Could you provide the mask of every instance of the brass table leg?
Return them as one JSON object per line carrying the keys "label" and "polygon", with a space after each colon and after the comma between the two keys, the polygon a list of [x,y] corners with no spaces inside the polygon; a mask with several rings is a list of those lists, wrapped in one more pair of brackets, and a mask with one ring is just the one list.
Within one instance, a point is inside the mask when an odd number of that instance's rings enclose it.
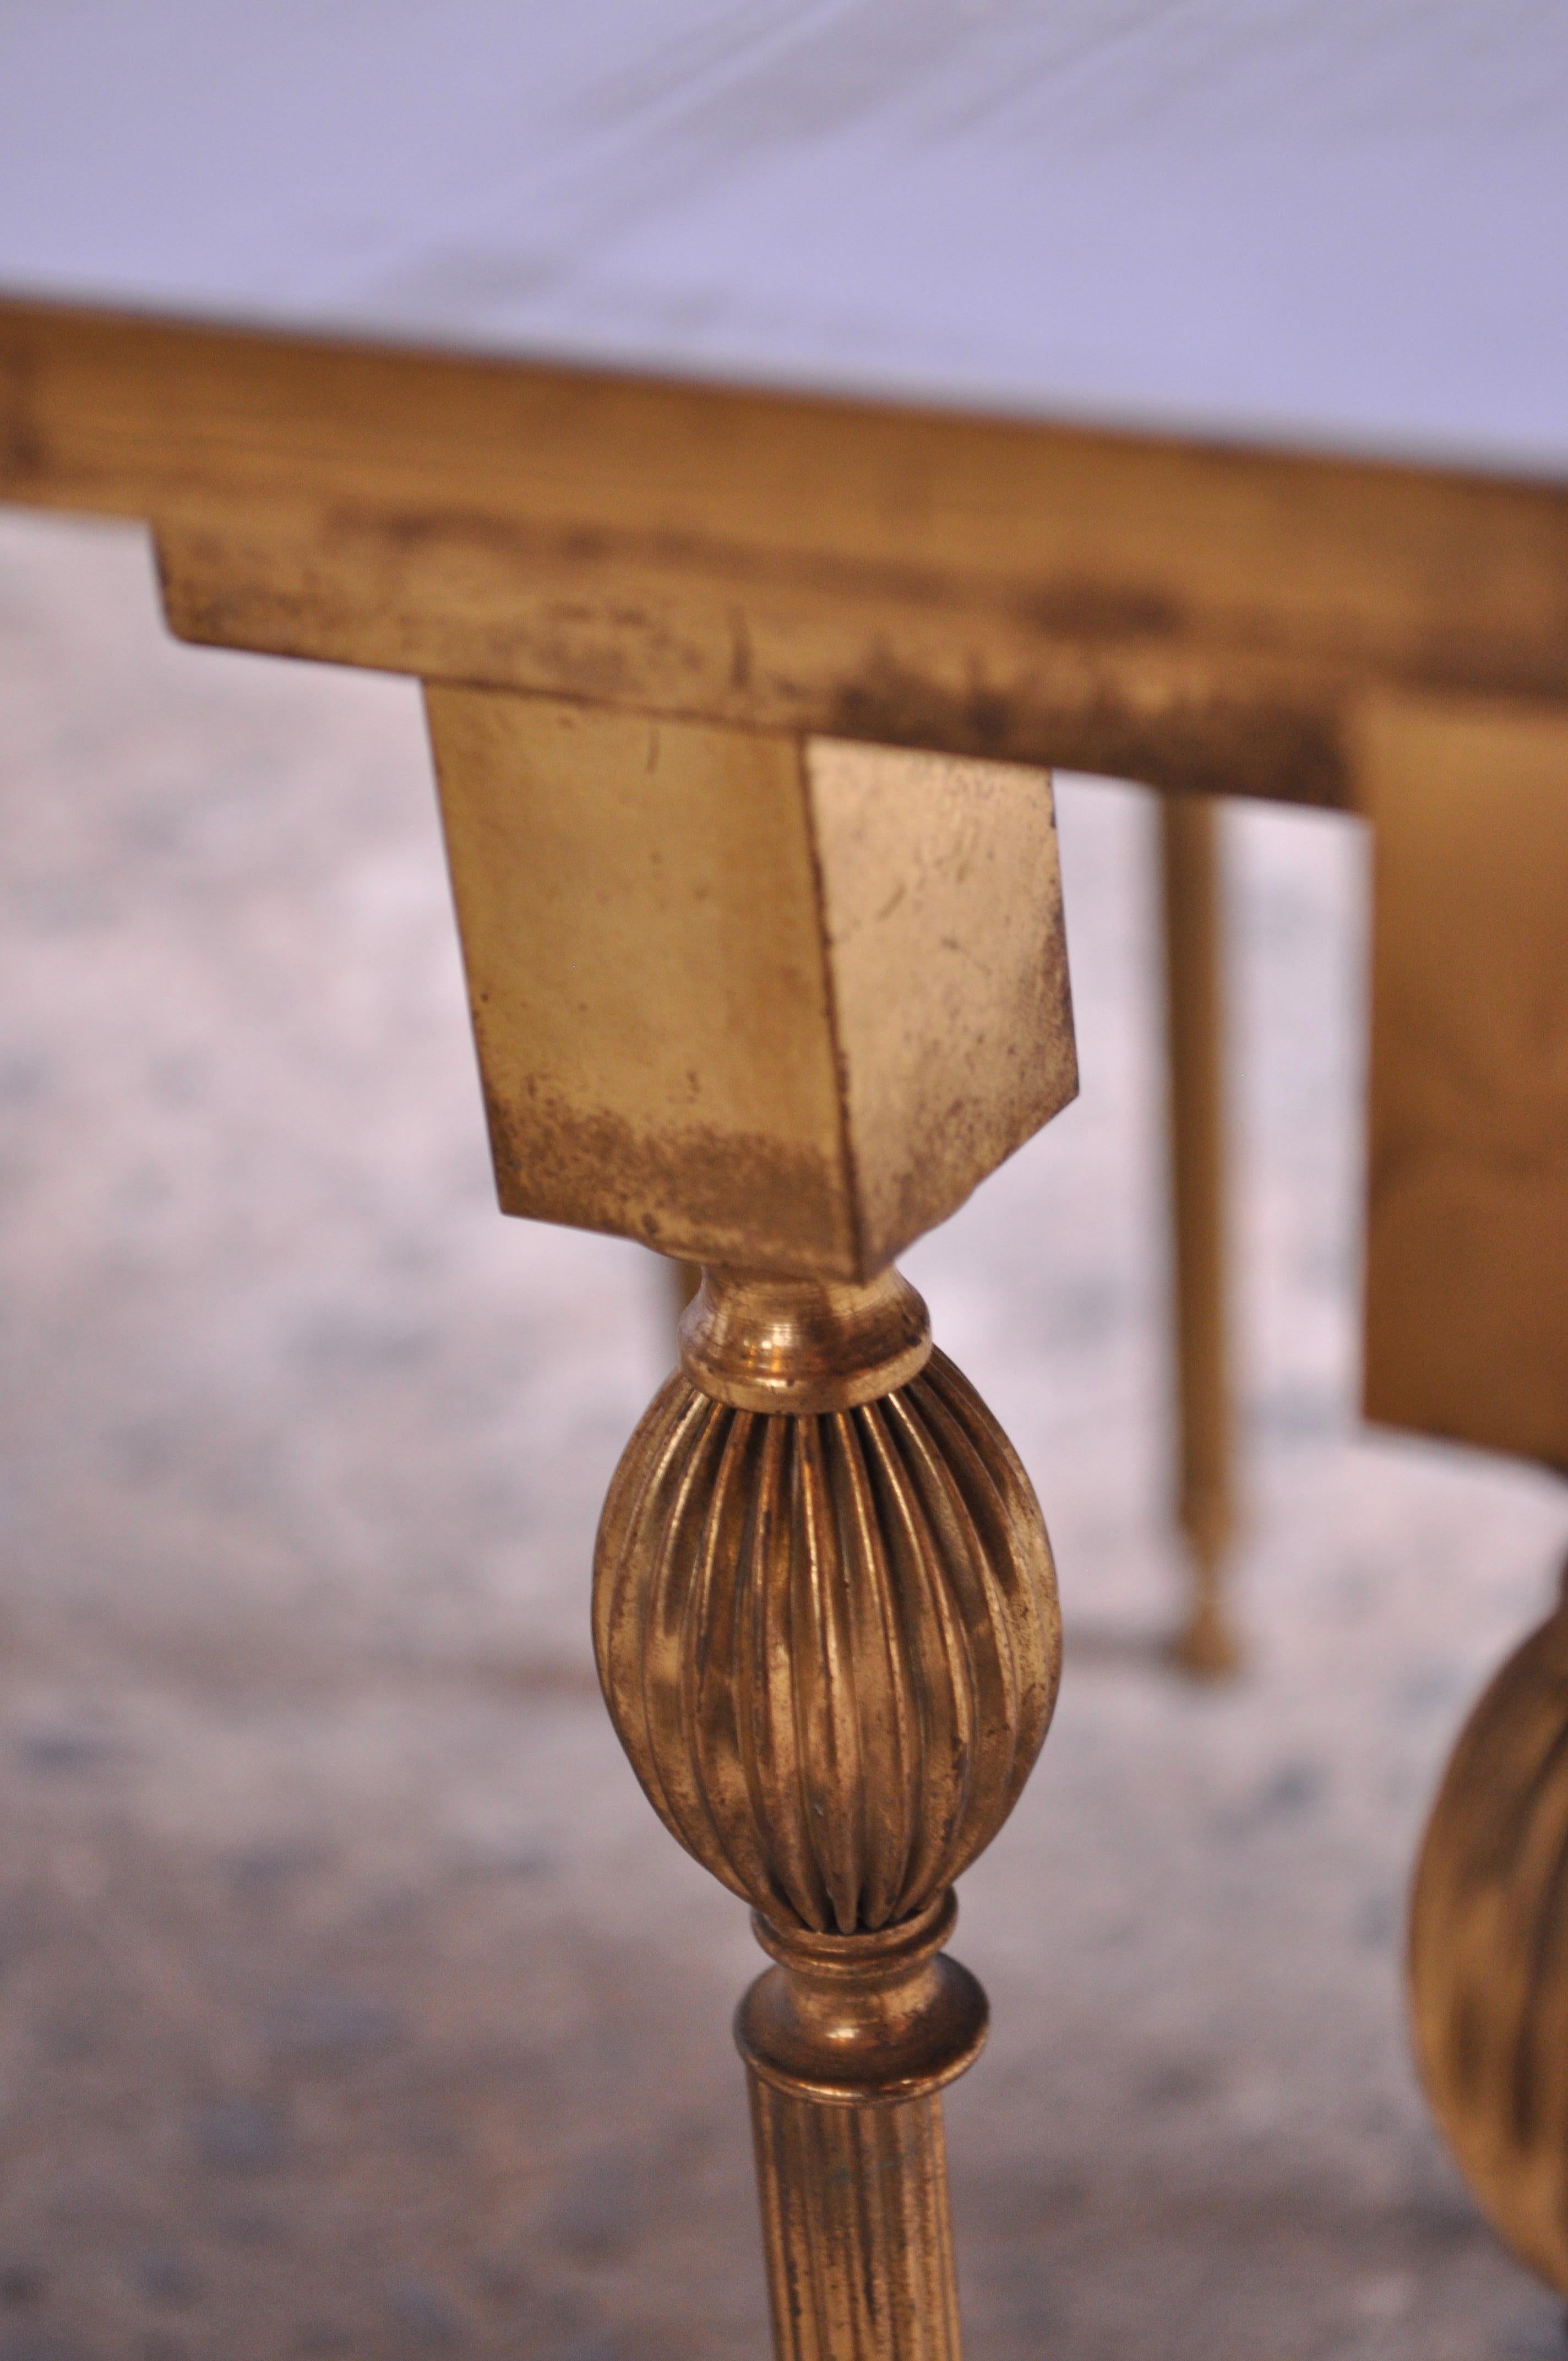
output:
{"label": "brass table leg", "polygon": [[923,1303],[894,1272],[859,1287],[710,1271],[682,1328],[682,1372],[666,1384],[626,1452],[605,1510],[595,1567],[595,1645],[607,1703],[646,1793],[674,1836],[753,1908],[759,1938],[776,1961],[742,2004],[736,2032],[749,2071],[776,2346],[782,2361],[958,2361],[959,2340],[939,2090],[978,2054],[987,2020],[981,1987],[940,1950],[957,1915],[950,1884],[1003,1825],[1044,1739],[1059,1671],[1059,1629],[1049,1548],[1029,1482],[996,1424],[957,1370],[931,1349]]}
{"label": "brass table leg", "polygon": [[1229,1606],[1226,1574],[1235,1522],[1231,1350],[1228,1290],[1223,896],[1215,798],[1168,794],[1160,798],[1179,1444],[1178,1518],[1187,1543],[1191,1586],[1187,1620],[1171,1646],[1176,1663],[1201,1678],[1223,1676],[1236,1669],[1241,1653]]}
{"label": "brass table leg", "polygon": [[773,1961],[740,2010],[780,2361],[959,2361],[959,2325],[938,2093],[981,2047],[986,2005],[975,1981],[945,1956],[954,1880],[1003,1825],[1042,1741],[1056,1691],[1059,1645],[1051,1562],[1036,1502],[1012,1450],[961,1376],[932,1350],[924,1305],[891,1265],[1070,1097],[1076,1086],[1051,789],[1043,774],[618,716],[474,690],[433,686],[427,702],[500,1193],[508,1210],[633,1235],[706,1274],[681,1327],[680,1364],[629,1444],[607,1501],[596,1554],[594,1620],[598,1671],[617,1729],[652,1805],[678,1840],[750,1906]]}

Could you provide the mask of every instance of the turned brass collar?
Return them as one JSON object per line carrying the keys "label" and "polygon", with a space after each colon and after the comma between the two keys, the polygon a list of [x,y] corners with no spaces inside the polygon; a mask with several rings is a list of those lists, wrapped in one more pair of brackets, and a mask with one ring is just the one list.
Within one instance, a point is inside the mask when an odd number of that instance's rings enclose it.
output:
{"label": "turned brass collar", "polygon": [[830,1982],[844,1978],[864,1988],[877,1982],[902,1982],[941,1950],[952,1935],[958,1917],[957,1897],[949,1885],[913,1916],[884,1927],[840,1935],[778,1924],[758,1910],[752,1912],[752,1928],[758,1943],[780,1965],[807,1980]]}
{"label": "turned brass collar", "polygon": [[949,1888],[914,1918],[881,1931],[838,1938],[784,1929],[754,1913],[753,1927],[764,1948],[781,1963],[758,1980],[741,2003],[734,2026],[738,2045],[754,2075],[786,2094],[828,2104],[888,2104],[929,2096],[965,2071],[983,2046],[989,2015],[984,1993],[968,1971],[939,1949],[955,1923],[956,1905]]}
{"label": "turned brass collar", "polygon": [[867,1283],[773,1278],[733,1270],[705,1269],[701,1289],[680,1323],[680,1364],[690,1382],[702,1392],[734,1408],[770,1414],[817,1414],[847,1410],[879,1399],[906,1384],[923,1369],[931,1353],[930,1322],[922,1297],[892,1268]]}

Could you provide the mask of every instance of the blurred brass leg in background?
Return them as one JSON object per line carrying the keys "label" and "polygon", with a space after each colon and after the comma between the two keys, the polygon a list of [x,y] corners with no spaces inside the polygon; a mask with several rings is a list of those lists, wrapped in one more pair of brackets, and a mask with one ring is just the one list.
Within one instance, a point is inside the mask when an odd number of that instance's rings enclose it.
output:
{"label": "blurred brass leg in background", "polygon": [[1178,1432],[1177,1515],[1187,1543],[1191,1585],[1186,1620],[1171,1644],[1173,1660],[1193,1675],[1214,1679],[1233,1673],[1241,1659],[1226,1581],[1235,1519],[1227,1220],[1224,955],[1218,803],[1209,796],[1166,795],[1159,803],[1164,916]]}

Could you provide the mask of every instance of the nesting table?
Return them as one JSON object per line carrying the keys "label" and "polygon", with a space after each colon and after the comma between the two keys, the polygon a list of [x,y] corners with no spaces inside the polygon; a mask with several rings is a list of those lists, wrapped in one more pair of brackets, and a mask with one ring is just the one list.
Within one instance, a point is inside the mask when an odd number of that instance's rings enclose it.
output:
{"label": "nesting table", "polygon": [[[770,1965],[740,2005],[777,2353],[790,2361],[956,2361],[960,2346],[939,2094],[984,2038],[984,1994],[947,1950],[957,1875],[1000,1831],[1047,1730],[1060,1660],[1051,1555],[1028,1479],[894,1264],[1074,1094],[1077,1078],[1049,766],[1142,780],[1176,796],[1268,796],[1362,814],[1376,835],[1365,1331],[1370,1417],[1568,1466],[1568,17],[1466,0],[1421,11],[1230,0],[580,0],[571,8],[430,0],[65,0],[0,23],[0,500],[148,521],[170,629],[187,640],[413,674],[424,691],[502,1209],[622,1234],[704,1267],[673,1375],[628,1445],[599,1528],[592,1614],[605,1698],[654,1810],[751,1912]],[[1485,2208],[1522,2255],[1568,2291],[1568,1627],[1554,1618],[1499,1676],[1462,1740],[1426,1840],[1411,1926],[1415,2031],[1431,2097]]]}

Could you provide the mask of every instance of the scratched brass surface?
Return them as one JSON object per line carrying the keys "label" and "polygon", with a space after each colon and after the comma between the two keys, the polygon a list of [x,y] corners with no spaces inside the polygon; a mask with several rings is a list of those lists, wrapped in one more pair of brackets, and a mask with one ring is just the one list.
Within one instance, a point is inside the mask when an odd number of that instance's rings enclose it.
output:
{"label": "scratched brass surface", "polygon": [[620,1233],[692,1260],[833,1279],[866,1279],[940,1220],[1077,1091],[1052,792],[1042,774],[630,718],[488,692],[432,687],[427,701],[500,1198],[508,1212]]}
{"label": "scratched brass surface", "polygon": [[[750,2070],[777,2351],[790,2361],[956,2361],[959,2348],[938,2091],[977,2054],[986,2022],[980,1987],[939,1949],[955,1916],[950,1883],[1000,1829],[1043,1742],[1059,1678],[1060,1638],[1051,1554],[1031,1487],[1009,1444],[960,1375],[927,1346],[921,1303],[901,1281],[820,1290],[811,1312],[775,1281],[710,1273],[683,1325],[683,1369],[663,1387],[626,1451],[606,1505],[595,1559],[595,1648],[607,1703],[643,1788],[673,1836],[756,1912],[760,1938],[777,1961],[748,1995],[737,2032]],[[701,1390],[708,1361],[762,1367],[776,1401],[793,1378],[799,1400],[852,1406],[770,1412]],[[849,2116],[892,2108],[896,2124],[858,2126]],[[750,1310],[757,1346],[740,1349]]]}

